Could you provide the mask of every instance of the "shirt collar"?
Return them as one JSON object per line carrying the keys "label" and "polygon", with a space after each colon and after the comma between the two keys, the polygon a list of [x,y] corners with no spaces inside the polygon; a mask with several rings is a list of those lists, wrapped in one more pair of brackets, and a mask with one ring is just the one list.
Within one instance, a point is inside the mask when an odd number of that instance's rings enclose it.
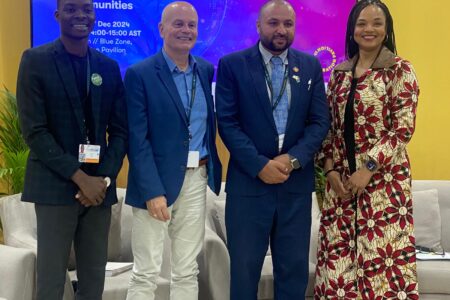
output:
{"label": "shirt collar", "polygon": [[[162,53],[169,68],[169,69],[171,72],[172,73],[177,72],[175,73],[179,73],[183,72],[179,70],[177,66],[172,59],[171,59],[163,48],[162,51]],[[195,58],[195,57],[190,54],[189,55],[189,65],[185,73],[188,74],[192,71],[197,62]]]}
{"label": "shirt collar", "polygon": [[[264,47],[260,41],[259,44],[259,50],[263,58],[264,62],[266,65],[269,64],[269,63],[271,59],[274,55],[271,53],[265,48]],[[287,58],[288,50],[287,48],[285,51],[284,51],[279,55],[278,56],[282,59],[284,64],[288,64]]]}

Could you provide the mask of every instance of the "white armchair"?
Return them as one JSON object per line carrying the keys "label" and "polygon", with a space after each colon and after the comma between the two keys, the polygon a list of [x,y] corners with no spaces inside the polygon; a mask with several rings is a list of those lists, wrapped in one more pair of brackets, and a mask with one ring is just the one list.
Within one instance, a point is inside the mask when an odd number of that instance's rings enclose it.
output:
{"label": "white armchair", "polygon": [[[25,253],[32,256],[33,264],[26,263],[22,266],[17,264],[16,272],[22,274],[33,274],[32,279],[32,284],[22,283],[24,277],[12,278],[8,280],[12,285],[3,285],[3,278],[8,278],[1,275],[0,291],[0,295],[9,300],[30,300],[35,298],[35,264],[37,247],[36,232],[36,218],[33,204],[20,201],[21,194],[15,194],[0,199],[0,217],[3,226],[4,242],[8,250],[3,249],[1,253],[1,260],[7,262]],[[63,300],[70,300],[74,299],[74,292],[68,274],[67,275]],[[5,297],[9,293],[15,293],[11,290],[18,288],[20,297],[13,296]],[[0,274],[7,267],[8,263],[0,263]],[[32,277],[27,275],[27,280]],[[12,268],[13,264],[8,267]]]}
{"label": "white armchair", "polygon": [[33,251],[28,249],[19,249],[4,245],[0,245],[0,299],[19,300],[28,300],[32,299],[35,282],[35,255]]}

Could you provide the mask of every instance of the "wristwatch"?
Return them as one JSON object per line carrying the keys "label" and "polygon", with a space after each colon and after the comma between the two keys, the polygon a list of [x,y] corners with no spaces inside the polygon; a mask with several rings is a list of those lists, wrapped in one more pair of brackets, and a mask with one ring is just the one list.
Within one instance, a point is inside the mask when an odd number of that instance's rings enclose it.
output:
{"label": "wristwatch", "polygon": [[373,173],[374,172],[376,171],[377,167],[377,162],[374,160],[370,158],[367,162],[366,160],[365,166],[369,171]]}
{"label": "wristwatch", "polygon": [[301,165],[297,158],[293,157],[294,156],[289,155],[290,162],[292,169],[296,170],[301,169]]}

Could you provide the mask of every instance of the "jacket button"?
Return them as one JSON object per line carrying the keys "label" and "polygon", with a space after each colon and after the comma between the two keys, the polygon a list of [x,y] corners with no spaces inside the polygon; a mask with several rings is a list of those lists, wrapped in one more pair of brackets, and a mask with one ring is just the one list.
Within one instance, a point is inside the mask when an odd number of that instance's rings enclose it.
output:
{"label": "jacket button", "polygon": [[188,141],[183,141],[183,145],[186,147],[188,147],[189,143]]}
{"label": "jacket button", "polygon": [[181,171],[185,171],[186,170],[186,166],[182,165],[181,164],[180,169]]}

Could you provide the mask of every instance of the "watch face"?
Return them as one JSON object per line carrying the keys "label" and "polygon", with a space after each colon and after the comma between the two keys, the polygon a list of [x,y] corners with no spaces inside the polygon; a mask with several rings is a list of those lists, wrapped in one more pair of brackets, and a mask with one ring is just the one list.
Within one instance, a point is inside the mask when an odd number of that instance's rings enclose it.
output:
{"label": "watch face", "polygon": [[376,170],[377,166],[377,165],[374,161],[370,160],[366,162],[366,166],[368,170],[372,172]]}
{"label": "watch face", "polygon": [[300,164],[298,160],[299,159],[293,158],[295,159],[291,159],[291,164],[293,168],[294,169],[298,169],[300,168]]}

